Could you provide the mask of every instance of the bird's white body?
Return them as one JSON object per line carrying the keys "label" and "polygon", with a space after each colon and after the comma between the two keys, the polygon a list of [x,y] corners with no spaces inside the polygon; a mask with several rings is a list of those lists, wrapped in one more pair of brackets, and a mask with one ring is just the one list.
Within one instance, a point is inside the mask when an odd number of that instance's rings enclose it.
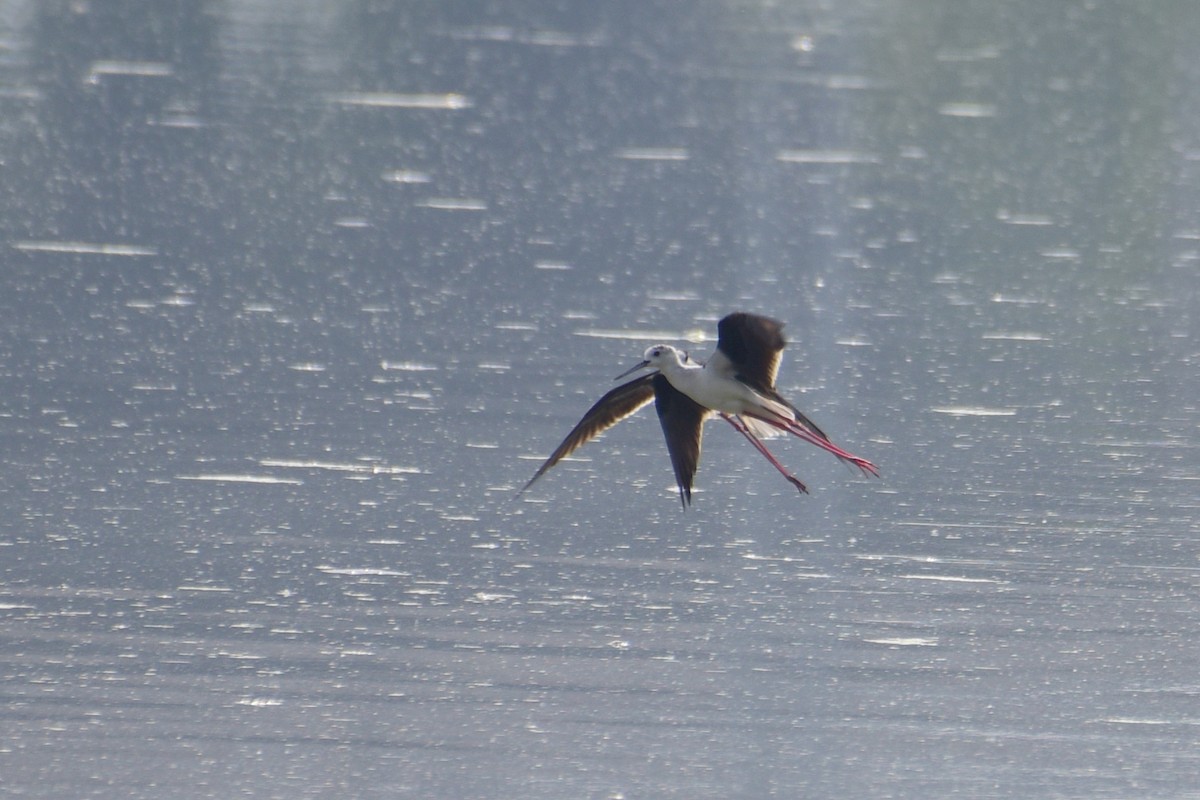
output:
{"label": "bird's white body", "polygon": [[[669,345],[657,345],[646,350],[644,358],[648,366],[659,370],[675,388],[705,408],[734,415],[752,414],[756,416],[777,417],[787,421],[796,421],[793,411],[785,405],[763,395],[736,378],[734,365],[718,351],[703,365],[691,361],[684,353]],[[761,425],[751,417],[747,422],[762,435],[776,435],[779,431],[767,425]]]}

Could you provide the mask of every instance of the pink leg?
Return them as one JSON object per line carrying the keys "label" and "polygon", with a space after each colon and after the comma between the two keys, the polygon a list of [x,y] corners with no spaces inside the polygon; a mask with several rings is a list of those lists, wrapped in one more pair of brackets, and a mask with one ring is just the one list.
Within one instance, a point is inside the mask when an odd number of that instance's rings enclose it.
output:
{"label": "pink leg", "polygon": [[724,412],[719,412],[721,417],[727,421],[755,447],[783,476],[803,493],[808,493],[806,486],[797,478],[786,470],[782,465],[768,450],[762,443],[737,416],[728,414]]}
{"label": "pink leg", "polygon": [[771,418],[754,414],[747,414],[752,417],[798,437],[833,454],[844,461],[848,462],[859,468],[863,473],[879,477],[878,468],[871,462],[846,451],[806,429],[793,421]]}

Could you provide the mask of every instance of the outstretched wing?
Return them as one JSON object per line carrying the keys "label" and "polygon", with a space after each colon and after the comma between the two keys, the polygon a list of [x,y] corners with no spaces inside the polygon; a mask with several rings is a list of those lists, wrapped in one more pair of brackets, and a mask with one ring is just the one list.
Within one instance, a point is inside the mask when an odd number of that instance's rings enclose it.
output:
{"label": "outstretched wing", "polygon": [[722,372],[737,378],[759,392],[767,393],[773,390],[782,352],[787,343],[782,334],[783,323],[767,317],[741,312],[735,312],[724,317],[718,324],[718,338],[717,349],[712,358],[718,362],[715,366]]}
{"label": "outstretched wing", "polygon": [[617,387],[604,395],[591,407],[551,455],[517,494],[521,494],[559,461],[596,436],[632,414],[651,401],[656,394],[652,381],[658,373],[650,373]]}
{"label": "outstretched wing", "polygon": [[786,341],[782,334],[783,323],[771,318],[743,312],[735,312],[724,317],[718,324],[718,344],[709,366],[741,381],[768,398],[776,401],[791,409],[798,424],[818,438],[827,441],[827,435],[775,389],[776,377],[781,357]]}
{"label": "outstretched wing", "polygon": [[693,480],[699,463],[704,418],[709,412],[685,394],[674,388],[667,378],[659,372],[652,376],[656,408],[666,441],[672,465],[680,492],[680,499],[685,509],[690,505]]}

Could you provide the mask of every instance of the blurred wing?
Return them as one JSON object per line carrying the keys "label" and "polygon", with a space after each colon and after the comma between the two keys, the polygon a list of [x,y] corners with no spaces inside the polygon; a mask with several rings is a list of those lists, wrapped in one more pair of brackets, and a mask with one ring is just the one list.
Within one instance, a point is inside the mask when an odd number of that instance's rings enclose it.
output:
{"label": "blurred wing", "polygon": [[704,419],[709,411],[678,390],[661,373],[652,375],[656,408],[666,441],[672,465],[680,492],[680,498],[684,508],[690,505],[693,481],[699,462]]}
{"label": "blurred wing", "polygon": [[651,401],[656,393],[651,381],[659,373],[650,373],[617,387],[600,398],[588,411],[551,455],[517,494],[521,494],[559,461],[596,436],[632,414]]}

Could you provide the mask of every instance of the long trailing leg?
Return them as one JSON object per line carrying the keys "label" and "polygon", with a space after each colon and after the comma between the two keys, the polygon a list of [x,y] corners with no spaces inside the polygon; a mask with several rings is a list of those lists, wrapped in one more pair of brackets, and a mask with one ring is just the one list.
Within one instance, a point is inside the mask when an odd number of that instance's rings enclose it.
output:
{"label": "long trailing leg", "polygon": [[846,451],[824,438],[817,435],[795,422],[756,414],[747,415],[800,438],[835,455],[840,459],[853,465],[866,474],[879,478],[879,469],[871,462]]}
{"label": "long trailing leg", "polygon": [[736,416],[720,411],[720,416],[728,422],[752,444],[780,473],[802,493],[808,493],[806,486],[797,478],[793,475],[774,457],[760,440],[755,436],[741,419]]}

